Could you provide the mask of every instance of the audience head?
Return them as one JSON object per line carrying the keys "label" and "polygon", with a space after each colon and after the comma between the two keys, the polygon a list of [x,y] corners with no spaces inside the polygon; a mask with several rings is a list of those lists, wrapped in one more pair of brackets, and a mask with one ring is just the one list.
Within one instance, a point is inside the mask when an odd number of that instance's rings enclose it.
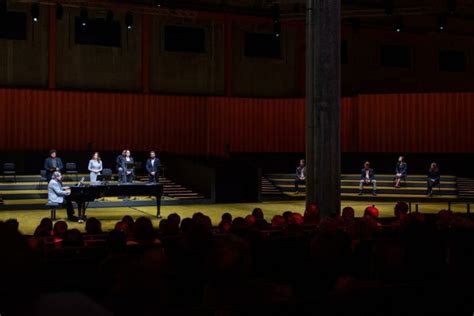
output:
{"label": "audience head", "polygon": [[179,225],[181,221],[181,217],[176,213],[171,213],[173,214],[168,215],[168,218],[167,216],[168,221],[179,226]]}
{"label": "audience head", "polygon": [[78,229],[69,229],[71,230],[67,230],[63,238],[61,245],[64,247],[82,247],[84,246],[84,242],[83,237],[81,233]]}
{"label": "audience head", "polygon": [[255,216],[251,215],[247,215],[245,219],[247,223],[248,227],[253,226],[256,224],[256,220]]}
{"label": "audience head", "polygon": [[226,234],[231,232],[231,223],[224,221],[222,221],[219,225],[218,227],[221,234]]}
{"label": "audience head", "polygon": [[155,237],[155,232],[152,223],[150,219],[146,217],[139,217],[136,221],[135,220],[133,232],[134,230],[134,238],[138,243],[145,244],[149,244],[154,242],[156,238]]}
{"label": "audience head", "polygon": [[377,219],[379,216],[379,210],[373,205],[368,207],[367,207],[364,212],[364,217],[368,217],[373,219]]}
{"label": "audience head", "polygon": [[10,229],[15,230],[13,231],[18,231],[19,229],[19,222],[15,219],[9,219],[5,221],[5,225]]}
{"label": "audience head", "polygon": [[409,206],[407,203],[403,202],[399,202],[395,205],[394,210],[394,215],[398,218],[401,216],[408,214],[409,210]]}
{"label": "audience head", "polygon": [[283,212],[282,216],[283,216],[287,224],[288,223],[291,221],[292,212],[290,211],[287,211]]}
{"label": "audience head", "polygon": [[311,204],[310,204],[306,207],[304,215],[304,220],[306,224],[317,224],[319,221],[319,210],[318,206],[314,203],[313,203]]}
{"label": "audience head", "polygon": [[355,212],[353,208],[351,207],[344,207],[342,211],[342,217],[344,221],[350,221],[354,220]]}
{"label": "audience head", "polygon": [[132,217],[128,215],[127,215],[122,218],[122,222],[124,222],[127,226],[128,224],[128,229],[131,233],[133,231],[134,221]]}
{"label": "audience head", "polygon": [[184,218],[181,222],[180,228],[181,232],[185,234],[189,233],[193,224],[193,220],[190,218]]}
{"label": "audience head", "polygon": [[57,221],[54,225],[53,229],[53,233],[55,237],[64,237],[68,229],[68,226],[66,222],[64,221]]}
{"label": "audience head", "polygon": [[93,217],[89,218],[88,218],[85,225],[85,231],[89,234],[98,234],[102,233],[102,228],[101,223],[97,218]]}
{"label": "audience head", "polygon": [[299,225],[303,225],[304,224],[304,220],[303,216],[299,213],[294,212],[293,214],[292,212],[292,223]]}
{"label": "audience head", "polygon": [[261,208],[255,208],[254,210],[253,208],[252,215],[258,220],[259,220],[264,218],[264,216],[263,212]]}
{"label": "audience head", "polygon": [[52,158],[56,158],[57,155],[57,151],[55,149],[51,149],[49,152],[49,156]]}
{"label": "audience head", "polygon": [[48,231],[52,231],[53,227],[53,223],[51,219],[48,217],[46,217],[42,219],[40,223],[40,226],[44,226],[48,229],[50,230]]}
{"label": "audience head", "polygon": [[280,227],[285,226],[286,222],[284,217],[281,215],[276,215],[272,218],[271,223],[272,227]]}
{"label": "audience head", "polygon": [[227,213],[223,213],[221,219],[223,221],[230,223],[232,222],[232,215],[230,213],[226,212]]}

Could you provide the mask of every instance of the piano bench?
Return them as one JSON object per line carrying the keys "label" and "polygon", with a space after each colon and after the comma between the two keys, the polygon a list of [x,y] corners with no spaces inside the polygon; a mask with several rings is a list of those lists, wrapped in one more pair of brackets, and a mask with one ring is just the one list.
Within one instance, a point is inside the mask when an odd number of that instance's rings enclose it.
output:
{"label": "piano bench", "polygon": [[55,220],[56,218],[56,210],[61,207],[59,203],[48,202],[46,205],[49,210],[50,208],[51,214],[51,220]]}

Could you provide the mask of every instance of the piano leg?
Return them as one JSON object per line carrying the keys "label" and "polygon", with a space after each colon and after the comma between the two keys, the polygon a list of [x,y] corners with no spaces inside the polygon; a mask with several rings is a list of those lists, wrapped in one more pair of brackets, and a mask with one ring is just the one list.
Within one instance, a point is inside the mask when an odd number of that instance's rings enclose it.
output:
{"label": "piano leg", "polygon": [[159,220],[160,219],[162,218],[160,213],[161,205],[161,197],[162,196],[158,195],[156,197],[157,208],[157,212],[156,216]]}

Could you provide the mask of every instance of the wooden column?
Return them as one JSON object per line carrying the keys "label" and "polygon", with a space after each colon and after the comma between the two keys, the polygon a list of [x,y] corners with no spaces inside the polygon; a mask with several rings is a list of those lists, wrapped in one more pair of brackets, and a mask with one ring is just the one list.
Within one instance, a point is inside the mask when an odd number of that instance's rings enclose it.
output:
{"label": "wooden column", "polygon": [[307,72],[306,81],[306,103],[307,127],[306,132],[307,192],[306,204],[318,203],[322,219],[334,213],[340,213],[340,157],[341,153],[340,144],[340,25],[341,21],[340,12],[341,7],[340,0],[307,0],[307,46],[306,65]]}
{"label": "wooden column", "polygon": [[233,95],[233,29],[232,31],[233,26],[231,18],[228,16],[226,16],[224,22],[224,38],[225,46],[224,50],[225,50],[224,56],[225,78],[225,96],[230,97]]}
{"label": "wooden column", "polygon": [[150,16],[145,14],[142,17],[141,43],[141,78],[142,94],[148,94],[150,90],[150,39],[151,41],[150,34]]}
{"label": "wooden column", "polygon": [[56,89],[56,74],[57,38],[57,29],[56,10],[56,6],[51,5],[49,8],[49,18],[48,41],[48,89]]}

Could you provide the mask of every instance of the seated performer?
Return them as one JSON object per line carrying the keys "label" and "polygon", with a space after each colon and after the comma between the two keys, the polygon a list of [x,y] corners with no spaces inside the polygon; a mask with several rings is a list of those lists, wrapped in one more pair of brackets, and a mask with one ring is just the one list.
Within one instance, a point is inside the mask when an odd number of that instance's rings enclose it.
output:
{"label": "seated performer", "polygon": [[299,193],[299,189],[298,185],[302,184],[306,184],[306,173],[305,160],[301,158],[299,166],[296,169],[296,178],[294,182],[295,188],[295,193],[297,194]]}
{"label": "seated performer", "polygon": [[71,192],[69,187],[64,187],[62,183],[62,175],[58,170],[52,173],[52,178],[48,184],[48,203],[56,203],[66,206],[67,212],[68,220],[73,221],[84,222],[84,219],[74,216],[74,208],[72,202],[69,198]]}
{"label": "seated performer", "polygon": [[152,183],[158,183],[159,181],[159,173],[161,165],[160,160],[160,159],[156,157],[156,155],[155,151],[150,151],[150,158],[147,160],[146,167],[149,177],[149,182]]}
{"label": "seated performer", "polygon": [[61,158],[57,157],[57,150],[53,149],[49,151],[49,157],[45,159],[44,164],[44,168],[46,171],[46,178],[48,182],[50,181],[54,172],[57,171],[61,172],[64,168],[64,166],[61,160]]}
{"label": "seated performer", "polygon": [[95,152],[89,162],[88,169],[90,172],[90,182],[96,182],[97,180],[97,176],[100,175],[101,172],[103,168],[101,159],[98,152]]}
{"label": "seated performer", "polygon": [[440,184],[440,174],[439,169],[436,163],[432,162],[431,165],[427,175],[428,177],[427,184],[428,196],[432,196],[433,192],[433,187]]}
{"label": "seated performer", "polygon": [[367,160],[364,164],[364,167],[361,171],[360,182],[359,191],[359,195],[362,195],[363,187],[365,185],[367,185],[372,184],[373,188],[373,195],[376,195],[376,183],[374,169],[370,168],[370,164]]}
{"label": "seated performer", "polygon": [[127,149],[124,149],[121,154],[117,156],[116,161],[116,166],[119,178],[119,183],[122,183],[126,181],[124,181],[125,173],[124,162],[126,154]]}
{"label": "seated performer", "polygon": [[395,182],[394,184],[395,188],[400,188],[400,184],[401,180],[406,178],[407,172],[407,165],[405,161],[403,156],[400,156],[396,165],[396,169],[395,178],[394,177]]}

